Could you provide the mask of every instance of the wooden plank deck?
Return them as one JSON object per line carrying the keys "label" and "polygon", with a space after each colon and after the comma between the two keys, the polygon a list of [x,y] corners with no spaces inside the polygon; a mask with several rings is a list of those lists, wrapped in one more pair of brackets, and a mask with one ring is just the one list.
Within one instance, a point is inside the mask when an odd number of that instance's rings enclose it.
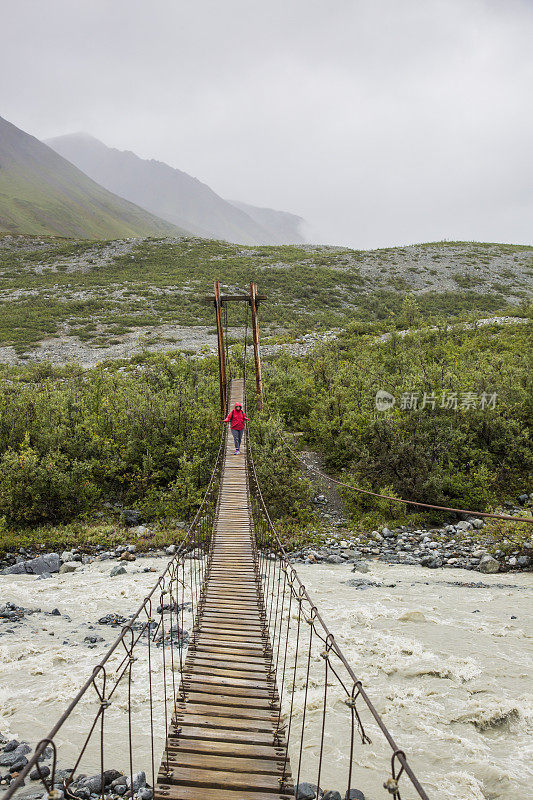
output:
{"label": "wooden plank deck", "polygon": [[[185,663],[176,716],[172,722],[155,789],[155,798],[167,800],[287,800],[294,796],[289,764],[285,765],[285,738],[278,733],[279,701],[275,680],[269,672],[270,647],[264,610],[259,592],[253,546],[253,531],[246,470],[246,433],[243,439],[240,455],[235,456],[232,437],[229,433],[222,472],[218,513],[213,535],[212,556],[202,594],[202,602],[195,622]],[[243,380],[232,380],[229,405],[243,398]]]}

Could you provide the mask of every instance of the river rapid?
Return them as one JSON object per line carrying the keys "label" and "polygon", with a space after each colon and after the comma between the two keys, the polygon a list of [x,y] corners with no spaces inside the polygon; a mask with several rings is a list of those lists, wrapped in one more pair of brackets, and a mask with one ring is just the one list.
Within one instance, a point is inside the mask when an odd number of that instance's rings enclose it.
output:
{"label": "river rapid", "polygon": [[[373,562],[369,574],[350,573],[350,565],[298,565],[298,571],[326,621],[399,745],[403,748],[429,796],[441,800],[527,800],[531,797],[533,705],[531,682],[533,660],[532,573],[489,575],[450,569],[428,570],[415,566],[394,566]],[[110,578],[110,562],[93,562],[72,573],[40,580],[31,575],[0,576],[0,606],[9,601],[25,608],[42,609],[19,623],[3,622],[0,626],[0,735],[35,742],[45,735],[120,630],[97,622],[106,614],[117,613],[127,617],[136,608],[155,582],[155,573],[142,571],[149,566],[161,572],[167,559],[143,558],[128,567],[128,574]],[[134,668],[132,719],[136,757],[134,769],[145,769],[151,783],[150,731],[148,709],[149,686],[146,677],[146,646]],[[381,785],[388,774],[378,729],[367,724],[373,744],[356,747],[354,785],[365,792],[367,800],[388,796]],[[346,765],[346,740],[341,718],[346,709],[333,689],[326,739],[323,787],[343,789],[336,777]],[[127,726],[127,685],[120,686],[106,715],[106,740],[110,753],[106,767],[128,769]],[[60,767],[72,767],[82,738],[92,722],[97,705],[94,691],[81,704],[57,740],[60,747]],[[154,729],[163,734],[162,667],[160,653],[153,661]],[[311,769],[316,760],[316,737],[307,737],[301,780],[316,782]],[[318,723],[320,686],[318,681],[307,696],[307,711],[310,730]],[[96,742],[89,746],[83,772],[97,769]],[[302,716],[304,692],[298,680],[295,701],[296,723]],[[163,735],[156,740],[154,757],[156,770],[163,746]],[[355,577],[378,585],[350,586],[345,582]],[[416,797],[404,782],[402,798]],[[102,637],[103,641],[87,642],[86,637]],[[123,654],[112,661],[117,668]],[[50,615],[57,608],[61,615]]]}

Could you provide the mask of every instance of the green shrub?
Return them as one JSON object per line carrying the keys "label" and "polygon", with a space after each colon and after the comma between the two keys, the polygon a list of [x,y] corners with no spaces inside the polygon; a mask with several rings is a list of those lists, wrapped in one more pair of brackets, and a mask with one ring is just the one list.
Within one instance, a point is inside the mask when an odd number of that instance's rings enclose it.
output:
{"label": "green shrub", "polygon": [[43,366],[8,372],[0,389],[0,512],[9,523],[66,520],[96,510],[104,500],[142,507],[146,516],[189,516],[196,509],[210,474],[220,435],[216,362],[211,358],[199,363],[176,354],[172,356],[143,354],[128,362],[111,363],[83,373],[74,369],[55,369]]}
{"label": "green shrub", "polygon": [[[272,358],[264,373],[270,410],[282,415],[284,427],[301,432],[306,443],[322,453],[327,471],[361,487],[377,491],[388,487],[387,494],[439,505],[483,510],[528,489],[533,463],[530,440],[531,399],[530,344],[526,325],[488,326],[475,330],[441,330],[413,333],[403,338],[394,335],[382,344],[360,335],[355,326],[336,342],[319,346],[307,359]],[[343,495],[355,516],[374,514],[401,517],[407,510],[345,490]],[[496,393],[496,407],[461,408],[462,396],[471,392],[478,398]],[[417,392],[419,401],[434,394],[437,402],[424,408],[402,408],[401,397]],[[388,412],[375,409],[375,396],[378,389],[389,391],[397,402]],[[442,407],[442,393],[458,392],[458,409]]]}
{"label": "green shrub", "polygon": [[90,509],[99,497],[99,490],[91,478],[90,466],[86,463],[70,459],[58,450],[39,455],[29,444],[27,436],[18,451],[10,449],[4,452],[0,462],[0,514],[11,521],[22,523],[30,523],[76,516]]}

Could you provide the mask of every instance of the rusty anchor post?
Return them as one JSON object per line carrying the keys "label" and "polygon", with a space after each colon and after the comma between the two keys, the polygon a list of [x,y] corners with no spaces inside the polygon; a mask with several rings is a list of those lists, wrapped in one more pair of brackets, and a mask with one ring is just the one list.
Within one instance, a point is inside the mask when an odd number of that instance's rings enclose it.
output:
{"label": "rusty anchor post", "polygon": [[220,391],[220,397],[222,417],[225,417],[226,411],[227,389],[226,364],[225,361],[224,340],[221,309],[221,299],[219,281],[214,281],[215,304],[217,328],[218,350]]}
{"label": "rusty anchor post", "polygon": [[250,282],[250,300],[252,320],[252,327],[254,355],[256,382],[256,394],[257,410],[261,411],[263,406],[262,399],[262,381],[259,342],[259,335],[258,316],[257,309],[258,305],[257,290],[257,284],[254,282]]}

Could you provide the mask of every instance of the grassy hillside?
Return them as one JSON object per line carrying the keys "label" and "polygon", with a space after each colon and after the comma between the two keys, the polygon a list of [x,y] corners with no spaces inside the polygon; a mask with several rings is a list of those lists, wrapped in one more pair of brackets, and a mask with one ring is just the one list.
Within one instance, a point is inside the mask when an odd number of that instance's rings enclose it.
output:
{"label": "grassy hillside", "polygon": [[[219,277],[224,291],[245,290],[253,277],[270,300],[261,306],[262,337],[293,337],[313,330],[322,331],[349,326],[377,333],[396,328],[456,321],[498,314],[524,314],[533,273],[533,247],[468,243],[438,243],[371,251],[321,247],[245,247],[215,241],[186,238],[98,242],[82,240],[74,242],[26,237],[0,237],[0,345],[13,345],[21,352],[48,337],[59,336],[98,347],[123,340],[136,330],[154,339],[171,336],[174,326],[214,326],[213,309],[199,301],[203,294],[212,291],[212,281]],[[229,323],[241,326],[243,322],[243,308],[231,308]]]}
{"label": "grassy hillside", "polygon": [[0,117],[0,231],[19,233],[100,239],[153,235],[176,235],[183,231],[102,188],[50,148]]}

